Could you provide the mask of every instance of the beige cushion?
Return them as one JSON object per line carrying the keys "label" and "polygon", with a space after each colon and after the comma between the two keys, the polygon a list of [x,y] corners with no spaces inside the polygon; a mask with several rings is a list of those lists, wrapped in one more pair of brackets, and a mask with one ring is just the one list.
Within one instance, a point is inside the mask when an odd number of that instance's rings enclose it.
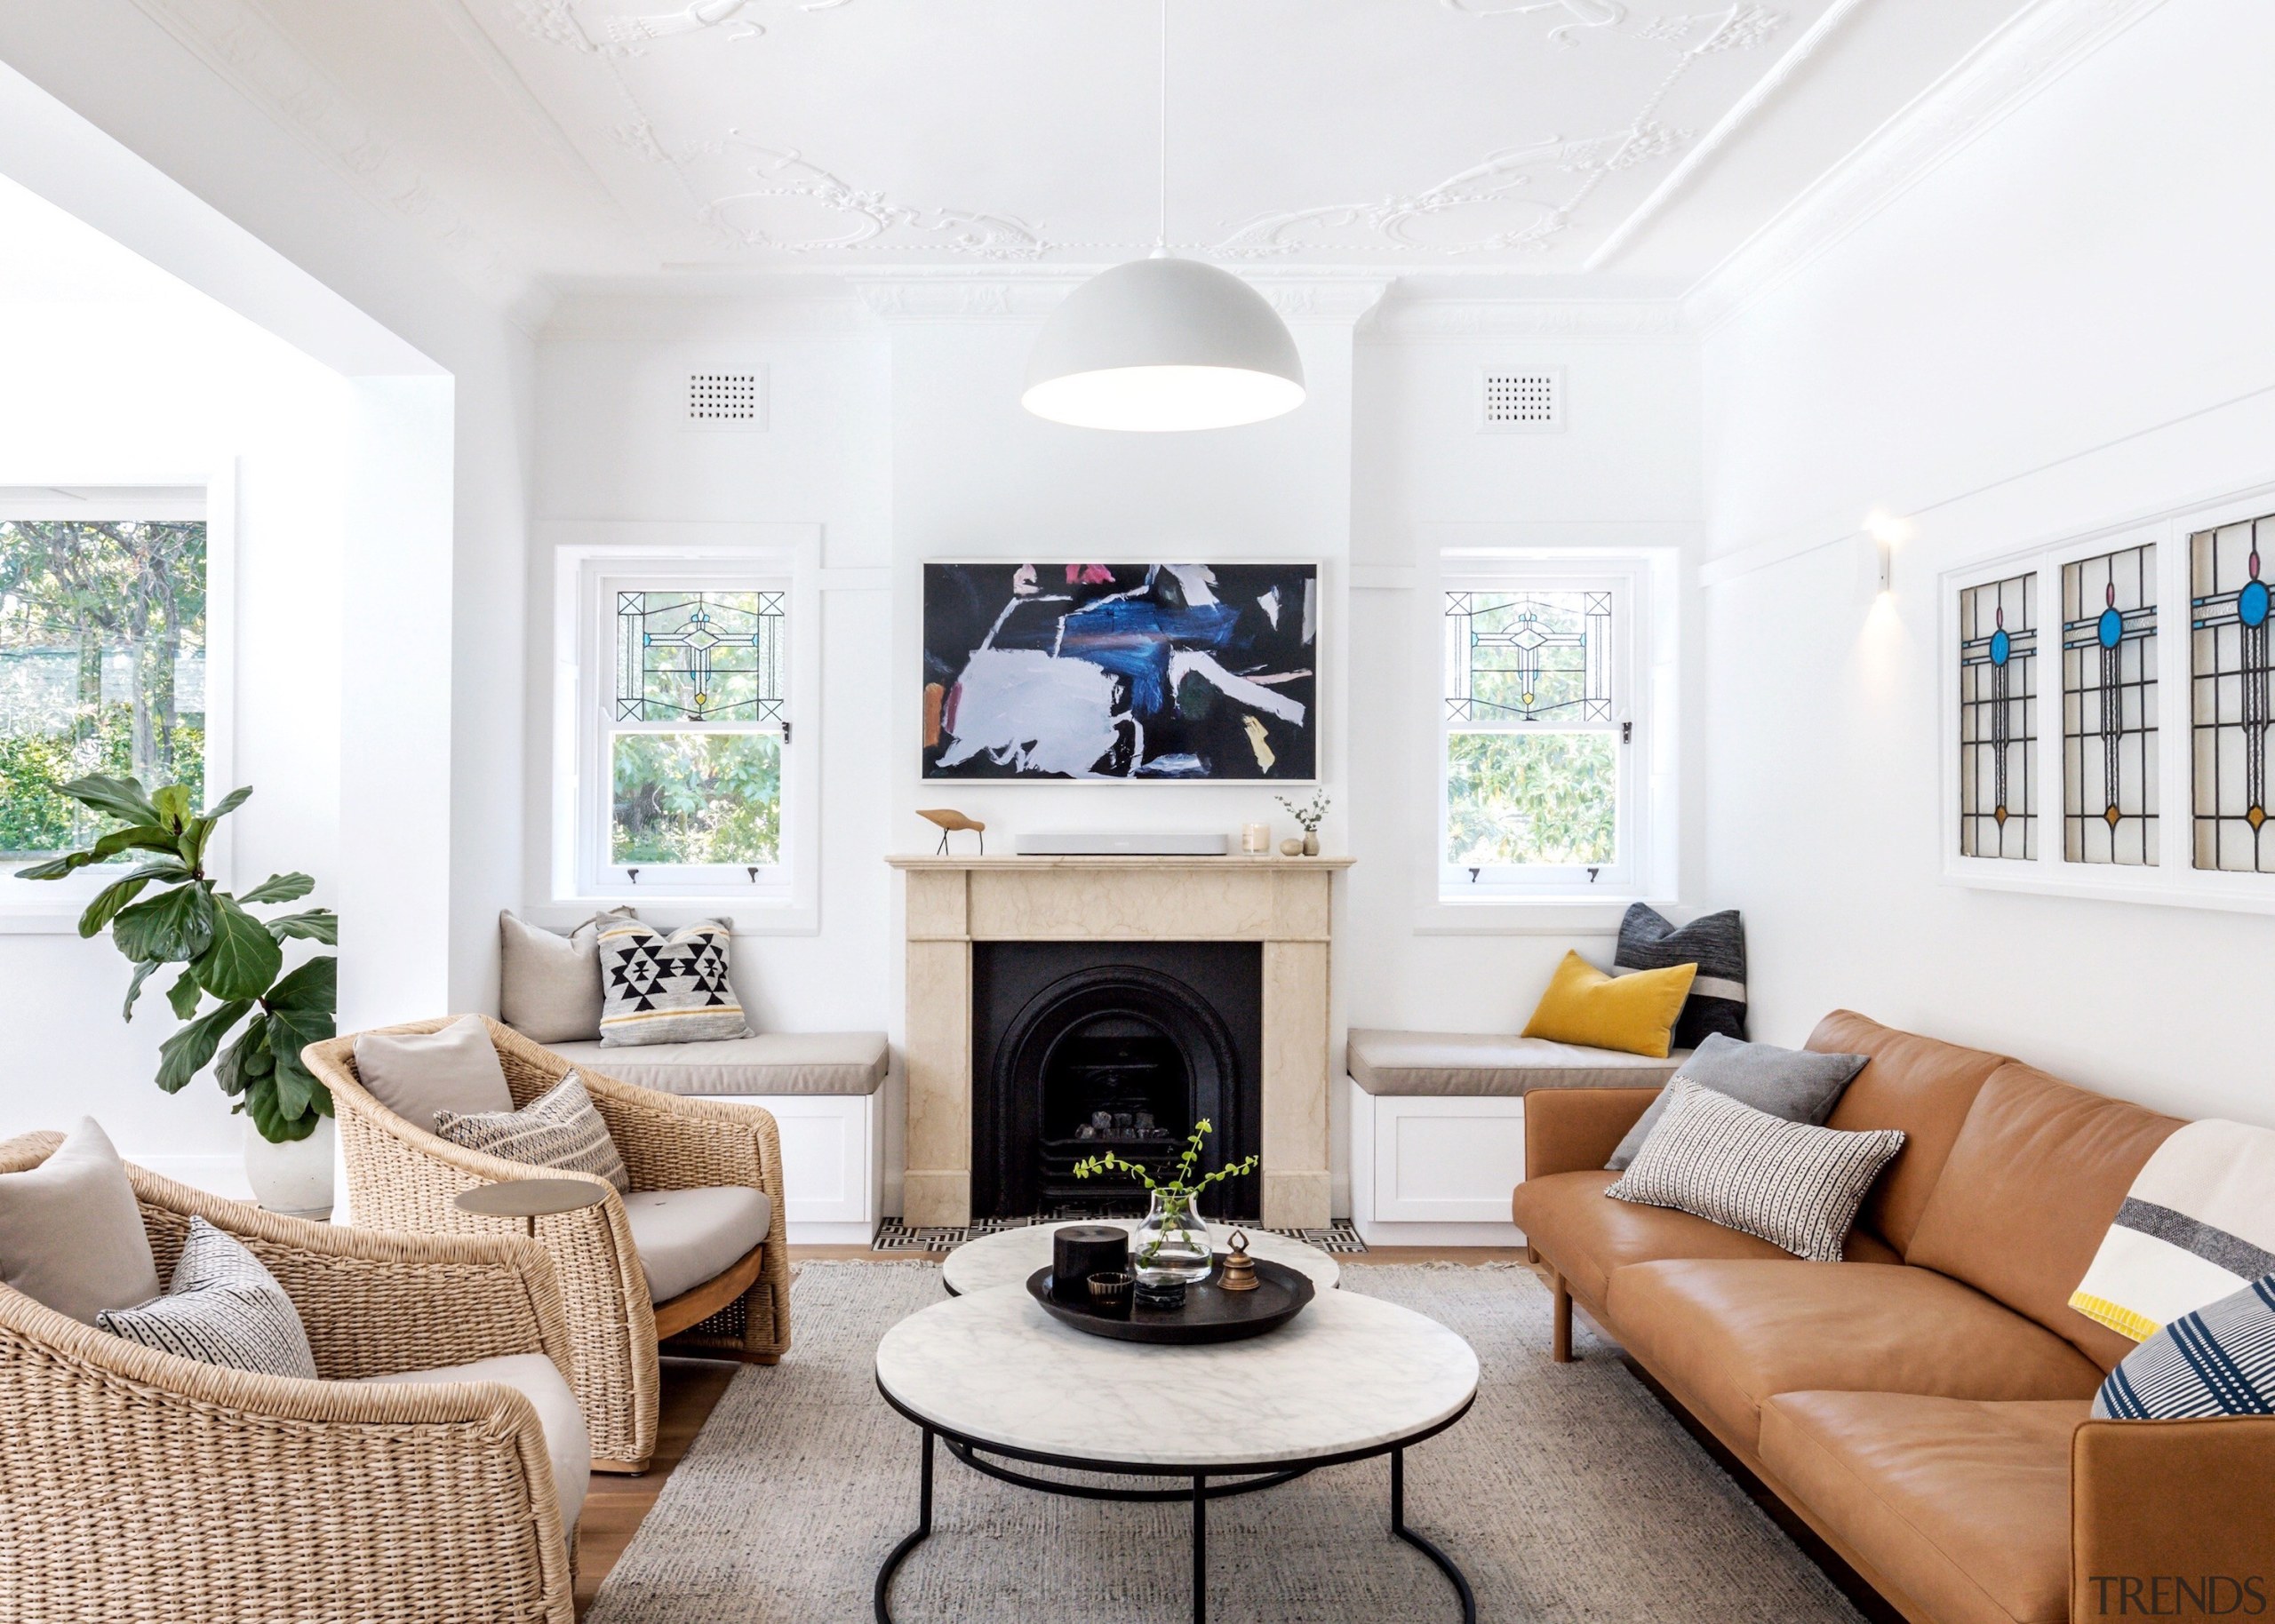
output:
{"label": "beige cushion", "polygon": [[104,1131],[91,1118],[83,1118],[41,1166],[0,1175],[0,1280],[57,1312],[90,1325],[102,1310],[131,1309],[158,1295],[161,1288],[150,1245],[124,1165]]}
{"label": "beige cushion", "polygon": [[479,1017],[467,1015],[431,1034],[368,1032],[355,1038],[355,1060],[362,1086],[391,1111],[425,1131],[434,1132],[436,1112],[445,1110],[463,1115],[514,1111],[515,1103],[487,1030]]}
{"label": "beige cushion", "polygon": [[770,1202],[764,1192],[745,1185],[635,1192],[622,1198],[632,1234],[655,1303],[668,1301],[714,1278],[768,1238],[771,1219]]}
{"label": "beige cushion", "polygon": [[636,917],[630,908],[604,911],[565,935],[524,922],[509,911],[500,913],[500,1020],[533,1041],[544,1043],[598,1039],[603,1005],[597,937],[604,921]]}
{"label": "beige cushion", "polygon": [[596,1043],[555,1043],[547,1047],[580,1068],[640,1087],[685,1095],[866,1095],[876,1092],[888,1070],[888,1040],[882,1032],[848,1033],[762,1033],[740,1039],[624,1047]]}
{"label": "beige cushion", "polygon": [[512,1388],[530,1400],[540,1421],[552,1466],[564,1533],[572,1532],[583,1506],[591,1470],[589,1435],[576,1397],[552,1360],[540,1353],[491,1357],[458,1365],[363,1378],[364,1384],[397,1383],[432,1385],[457,1382],[499,1382]]}
{"label": "beige cushion", "polygon": [[1538,1088],[1614,1088],[1650,1087],[1666,1082],[1692,1052],[1682,1048],[1657,1058],[1549,1040],[1489,1034],[1440,1033],[1354,1029],[1348,1034],[1348,1071],[1362,1090],[1372,1095],[1401,1096],[1518,1096]]}

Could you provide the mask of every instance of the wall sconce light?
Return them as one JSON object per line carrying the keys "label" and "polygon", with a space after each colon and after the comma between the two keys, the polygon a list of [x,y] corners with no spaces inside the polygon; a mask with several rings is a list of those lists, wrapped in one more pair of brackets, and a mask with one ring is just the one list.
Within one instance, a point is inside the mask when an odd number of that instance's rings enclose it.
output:
{"label": "wall sconce light", "polygon": [[1873,577],[1875,596],[1884,597],[1891,593],[1893,582],[1893,561],[1897,545],[1905,537],[1904,526],[1883,512],[1876,511],[1866,519],[1864,530],[1873,549]]}
{"label": "wall sconce light", "polygon": [[1876,591],[1878,594],[1885,596],[1892,591],[1892,571],[1895,545],[1894,541],[1883,535],[1874,538],[1877,560]]}

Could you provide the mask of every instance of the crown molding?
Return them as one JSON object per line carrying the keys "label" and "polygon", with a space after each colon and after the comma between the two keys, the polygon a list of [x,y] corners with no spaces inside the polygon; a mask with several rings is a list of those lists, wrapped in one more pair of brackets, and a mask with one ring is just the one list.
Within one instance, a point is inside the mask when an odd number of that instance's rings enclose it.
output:
{"label": "crown molding", "polygon": [[556,294],[543,326],[543,337],[703,341],[829,338],[878,338],[878,324],[866,305],[846,288],[813,285],[792,291],[762,289],[695,292],[571,290]]}
{"label": "crown molding", "polygon": [[2073,67],[2162,4],[2164,0],[2040,0],[2016,17],[1888,121],[1698,282],[1681,301],[1691,323],[1703,330],[1728,319],[1835,245]]}
{"label": "crown molding", "polygon": [[379,129],[361,115],[336,83],[307,60],[256,6],[244,0],[132,0],[136,6],[267,117],[316,153],[360,197],[412,227],[438,250],[443,264],[459,281],[488,301],[514,310],[527,292],[527,275],[443,198]]}
{"label": "crown molding", "polygon": [[[1010,275],[946,268],[848,275],[845,279],[874,315],[890,324],[1002,322],[1040,323],[1073,291],[1108,267]],[[1249,273],[1241,278],[1265,299],[1286,322],[1352,325],[1378,304],[1395,278],[1382,274],[1321,272],[1317,273]]]}
{"label": "crown molding", "polygon": [[1501,340],[1554,340],[1570,342],[1611,342],[1688,338],[1694,333],[1680,304],[1672,300],[1550,300],[1512,298],[1484,299],[1433,298],[1401,300],[1385,306],[1366,323],[1363,337],[1404,343],[1432,342],[1472,344]]}

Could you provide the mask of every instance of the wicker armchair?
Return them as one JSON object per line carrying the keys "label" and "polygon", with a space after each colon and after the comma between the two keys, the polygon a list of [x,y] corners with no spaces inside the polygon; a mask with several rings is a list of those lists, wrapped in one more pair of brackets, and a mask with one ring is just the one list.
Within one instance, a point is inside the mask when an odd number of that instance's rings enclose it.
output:
{"label": "wicker armchair", "polygon": [[[764,1109],[648,1091],[578,1066],[484,1016],[516,1106],[525,1106],[574,1068],[583,1080],[639,1191],[744,1184],[762,1190],[772,1206],[770,1237],[718,1278],[662,1303],[652,1303],[622,1202],[612,1190],[598,1207],[537,1221],[537,1238],[555,1263],[575,1348],[577,1392],[591,1433],[596,1471],[644,1471],[656,1447],[659,1409],[658,1343],[667,1339],[674,1352],[773,1365],[789,1347],[789,1269],[783,1238],[783,1189],[778,1125]],[[351,1035],[308,1047],[303,1059],[332,1090],[355,1223],[424,1233],[501,1233],[518,1229],[522,1221],[472,1216],[454,1206],[457,1195],[479,1184],[536,1177],[532,1167],[454,1145],[395,1116],[359,1084]],[[435,1032],[456,1016],[384,1028],[400,1033]]]}
{"label": "wicker armchair", "polygon": [[[540,1250],[520,1239],[389,1236],[275,1216],[128,1166],[162,1278],[170,1278],[194,1215],[243,1241],[287,1289],[303,1318],[323,1381],[256,1375],[177,1357],[93,1329],[0,1286],[0,1619],[220,1624],[290,1618],[300,1624],[402,1624],[442,1619],[572,1621],[574,1572],[540,1421],[527,1397],[499,1383],[355,1385],[353,1378],[541,1352],[569,1373],[571,1349],[553,1269]],[[62,1138],[44,1133],[0,1142],[0,1173],[39,1166]]]}

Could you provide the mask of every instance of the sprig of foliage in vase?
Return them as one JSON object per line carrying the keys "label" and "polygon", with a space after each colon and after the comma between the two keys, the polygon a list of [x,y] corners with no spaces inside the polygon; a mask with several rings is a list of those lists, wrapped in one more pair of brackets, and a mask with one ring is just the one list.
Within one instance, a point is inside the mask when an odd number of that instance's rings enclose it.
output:
{"label": "sprig of foliage in vase", "polygon": [[1306,807],[1299,807],[1284,796],[1275,797],[1308,836],[1314,836],[1329,810],[1332,802],[1324,792],[1317,792]]}
{"label": "sprig of foliage in vase", "polygon": [[[17,872],[23,880],[53,880],[134,851],[155,854],[107,887],[88,904],[78,923],[79,935],[91,938],[108,927],[113,943],[134,967],[122,1015],[130,1021],[145,980],[166,964],[184,967],[167,991],[168,1004],[184,1025],[161,1046],[156,1084],[168,1093],[178,1092],[211,1062],[219,1086],[274,1143],[305,1139],[333,1108],[328,1088],[302,1066],[301,1049],[336,1034],[336,958],[323,954],[285,971],[283,943],[291,937],[337,944],[337,916],[320,907],[258,919],[245,905],[292,903],[308,895],[315,882],[305,873],[276,874],[238,896],[218,888],[202,866],[215,827],[252,793],[249,786],[235,790],[202,816],[194,814],[191,790],[178,783],[148,792],[136,778],[90,776],[64,784],[61,791],[100,816],[124,823],[87,848]],[[225,1051],[221,1041],[249,1015],[251,1020]],[[156,896],[137,900],[153,884],[162,888]],[[218,1003],[198,1013],[208,994]]]}
{"label": "sprig of foliage in vase", "polygon": [[[1213,1132],[1212,1123],[1206,1118],[1197,1121],[1172,1174],[1158,1181],[1145,1166],[1108,1151],[1079,1161],[1074,1168],[1074,1176],[1085,1179],[1111,1171],[1126,1172],[1161,1201],[1166,1230],[1183,1233],[1185,1222],[1200,1196],[1217,1182],[1254,1171],[1260,1158],[1254,1155],[1195,1177],[1206,1135]],[[1138,1256],[1141,1263],[1151,1264],[1161,1243],[1158,1238]]]}

